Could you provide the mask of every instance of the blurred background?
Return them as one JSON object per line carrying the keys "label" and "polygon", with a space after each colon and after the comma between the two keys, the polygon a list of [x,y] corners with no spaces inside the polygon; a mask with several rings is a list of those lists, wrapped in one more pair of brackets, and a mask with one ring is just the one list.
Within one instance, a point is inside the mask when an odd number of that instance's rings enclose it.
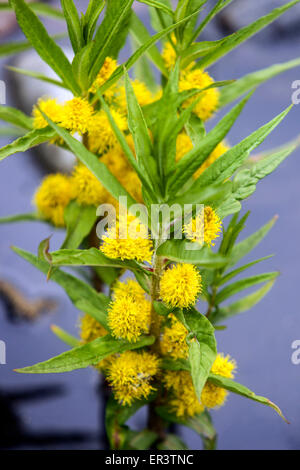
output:
{"label": "blurred background", "polygon": [[[78,313],[62,290],[52,282],[47,283],[44,276],[13,253],[9,246],[16,245],[35,253],[39,242],[51,234],[51,229],[43,223],[0,225],[0,340],[5,341],[7,349],[7,365],[0,365],[0,448],[25,449],[96,449],[105,447],[102,428],[103,412],[98,376],[92,368],[59,375],[18,375],[13,369],[42,361],[65,350],[65,346],[51,332],[50,325],[55,323],[76,335]],[[300,250],[298,244],[300,229],[299,207],[300,193],[300,150],[296,150],[275,173],[258,185],[256,193],[243,203],[243,211],[252,211],[243,238],[255,231],[277,213],[280,218],[269,235],[252,253],[250,260],[274,253],[275,257],[254,268],[252,274],[264,270],[280,270],[281,274],[270,294],[255,308],[228,321],[226,330],[217,332],[218,349],[235,358],[239,366],[236,380],[278,404],[290,422],[286,424],[270,408],[231,394],[225,407],[211,413],[219,436],[219,449],[300,449],[300,367],[291,363],[292,342],[300,338],[300,314],[298,304],[298,293]],[[232,79],[273,64],[299,57],[300,43],[300,7],[296,6],[275,23],[217,63],[210,71],[215,80]],[[0,217],[13,214],[32,211],[31,200],[42,176],[49,170],[66,169],[71,165],[71,156],[67,152],[58,154],[53,147],[44,147],[38,151],[14,155],[0,163]],[[234,144],[271,119],[291,103],[292,82],[300,79],[300,69],[296,68],[273,79],[258,89],[229,135],[229,143]],[[6,64],[49,73],[32,50],[27,50],[16,56],[0,57],[0,79],[5,81],[7,90],[6,103],[30,113],[33,105],[41,95],[50,95],[65,99],[62,91],[38,81],[7,71]],[[257,1],[235,0],[205,32],[203,39],[214,40],[234,31],[285,2],[272,0]],[[300,135],[300,105],[297,105],[259,149],[272,149]],[[16,23],[13,13],[0,11],[0,44],[20,41],[24,38]],[[201,440],[193,431],[178,429],[190,449],[202,449]],[[63,22],[52,19],[43,20],[52,35],[63,31]],[[146,5],[138,4],[135,10],[150,28]],[[1,123],[0,142],[1,147],[12,141]],[[57,232],[52,236],[51,245],[54,250],[63,239],[63,233]],[[130,423],[136,429],[143,425],[143,410]],[[29,303],[25,315],[18,307],[19,299],[24,306],[23,295]],[[88,0],[76,1],[80,10],[85,11]],[[127,58],[129,52],[128,45],[122,50],[121,59]],[[71,53],[67,42],[61,41],[67,53]],[[12,294],[11,284],[18,290]]]}

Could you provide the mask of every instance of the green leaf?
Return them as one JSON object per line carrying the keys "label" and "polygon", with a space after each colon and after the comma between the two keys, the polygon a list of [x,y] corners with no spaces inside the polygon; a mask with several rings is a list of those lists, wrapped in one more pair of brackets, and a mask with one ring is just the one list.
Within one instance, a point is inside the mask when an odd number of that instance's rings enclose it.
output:
{"label": "green leaf", "polygon": [[15,11],[18,22],[24,33],[27,38],[41,57],[56,73],[60,77],[64,83],[75,95],[80,94],[80,89],[73,77],[71,65],[62,50],[49,35],[41,22],[25,2],[24,0],[10,0],[10,2]]}
{"label": "green leaf", "polygon": [[224,201],[229,196],[231,196],[232,186],[232,182],[228,180],[224,184],[220,185],[213,185],[202,188],[200,186],[191,190],[190,188],[182,194],[178,195],[173,199],[173,198],[169,201],[169,205],[176,204],[180,204],[183,209],[185,204],[192,204],[194,209],[196,203],[197,204],[211,205],[215,208],[218,208],[217,212],[219,213],[219,207]]}
{"label": "green leaf", "polygon": [[141,3],[143,3],[148,5],[151,7],[153,7],[163,11],[173,18],[173,10],[166,5],[166,4],[161,2],[157,0],[137,0]]}
{"label": "green leaf", "polygon": [[118,36],[122,33],[122,29],[128,20],[128,17],[131,11],[133,0],[107,0],[107,5],[105,17],[97,31],[94,40],[94,47],[91,55],[90,76],[90,84],[94,81],[105,60],[106,57],[110,55],[110,49],[114,46],[114,42],[118,41]]}
{"label": "green leaf", "polygon": [[266,273],[252,276],[235,282],[227,286],[218,293],[216,297],[216,304],[218,304],[241,291],[251,287],[258,284],[273,280],[279,275],[279,272],[269,272],[271,273]]}
{"label": "green leaf", "polygon": [[192,36],[189,42],[193,42],[199,35],[210,21],[224,8],[233,0],[218,0],[214,7],[213,8],[210,12],[200,24],[196,29]]}
{"label": "green leaf", "polygon": [[66,344],[72,347],[72,348],[76,347],[80,345],[80,341],[75,337],[56,325],[51,325],[51,329],[54,334]]}
{"label": "green leaf", "polygon": [[274,216],[268,223],[262,227],[256,232],[241,242],[235,245],[232,250],[228,267],[234,265],[241,259],[253,250],[263,239],[268,233],[278,218],[278,216]]}
{"label": "green leaf", "polygon": [[206,186],[215,183],[221,183],[233,175],[233,174],[247,158],[251,151],[260,145],[265,139],[278,125],[290,111],[291,107],[289,107],[273,119],[268,123],[261,127],[239,143],[230,149],[207,168],[193,185],[191,189],[199,184]]}
{"label": "green leaf", "polygon": [[[249,94],[248,96],[232,109],[202,140],[202,141],[189,152],[178,162],[174,176],[169,181],[170,193],[176,193],[195,172],[208,157],[214,149],[226,136],[243,109],[250,96]],[[194,183],[192,188],[196,188],[199,183],[199,177]]]}
{"label": "green leaf", "polygon": [[[130,32],[133,37],[139,46],[141,46],[152,39],[147,29],[137,15],[133,11],[132,13],[130,23]],[[148,49],[145,54],[160,71],[163,75],[167,77],[168,73],[165,67],[165,65],[161,55],[157,47],[154,45]]]}
{"label": "green leaf", "polygon": [[184,311],[184,319],[191,333],[194,337],[189,344],[189,360],[191,368],[191,372],[193,383],[197,397],[201,401],[201,394],[211,369],[213,363],[217,354],[217,347],[214,332],[214,328],[206,317],[198,312],[195,308]]}
{"label": "green leaf", "polygon": [[61,0],[62,8],[67,25],[70,40],[75,54],[84,46],[84,42],[81,28],[81,24],[77,9],[73,1],[74,0]]}
{"label": "green leaf", "polygon": [[0,149],[0,161],[13,154],[27,151],[27,150],[50,140],[55,136],[55,132],[50,128],[49,127],[42,129],[36,129],[32,130],[23,136],[17,139],[11,143],[5,146]]}
{"label": "green leaf", "polygon": [[240,44],[274,21],[286,11],[298,3],[299,3],[299,0],[295,0],[286,4],[273,10],[272,12],[249,25],[232,34],[224,39],[220,45],[210,53],[207,54],[204,58],[199,61],[197,67],[205,68],[219,60],[222,57],[234,49]]}
{"label": "green leaf", "polygon": [[[42,16],[63,20],[64,18],[62,11],[49,5],[43,3],[37,2],[35,2],[29,5],[29,6],[38,16]],[[12,7],[7,3],[0,3],[0,11],[11,11]]]}
{"label": "green leaf", "polygon": [[72,63],[72,69],[77,80],[83,90],[88,90],[89,86],[88,70],[89,68],[92,47],[94,46],[92,42],[86,46],[81,49],[75,56]]}
{"label": "green leaf", "polygon": [[35,213],[25,213],[23,214],[18,214],[10,216],[2,217],[0,219],[0,224],[14,223],[19,222],[34,221],[38,222],[43,221],[45,220],[41,219],[39,215]]}
{"label": "green leaf", "polygon": [[65,84],[57,80],[48,77],[42,74],[32,71],[16,67],[10,66],[6,66],[7,69],[14,72],[22,75],[31,77],[35,79],[49,83],[53,85],[58,86],[61,88],[68,89]]}
{"label": "green leaf", "polygon": [[231,103],[247,92],[252,88],[256,88],[270,79],[286,71],[296,67],[300,66],[300,59],[296,59],[280,64],[276,64],[264,69],[249,74],[237,80],[232,84],[221,90],[219,107],[223,107]]}
{"label": "green leaf", "polygon": [[296,149],[299,144],[294,143],[288,147],[278,152],[272,154],[260,160],[250,168],[243,169],[237,173],[233,181],[233,185],[232,190],[233,195],[236,200],[243,200],[250,196],[256,189],[256,185],[258,181],[264,178],[273,172],[292,152]]}
{"label": "green leaf", "polygon": [[163,256],[173,261],[181,262],[185,263],[189,263],[197,265],[207,269],[213,269],[225,266],[228,261],[226,257],[212,252],[209,248],[205,247],[198,249],[191,249],[193,242],[189,242],[184,240],[167,240],[158,248],[157,253],[159,256]]}
{"label": "green leaf", "polygon": [[[107,330],[109,330],[107,323],[107,317],[106,313],[110,300],[110,299],[103,294],[99,293],[89,285],[73,276],[58,269],[55,269],[52,275],[51,279],[62,287],[70,298],[73,304],[80,310],[92,316]],[[42,272],[47,275],[49,268],[49,263],[26,251],[16,247],[12,247],[13,251],[26,260]]]}
{"label": "green leaf", "polygon": [[213,324],[221,322],[233,316],[251,309],[263,299],[274,285],[275,279],[269,282],[249,295],[244,297],[233,303],[223,308],[219,308],[215,311],[214,311],[210,317],[210,319]]}
{"label": "green leaf", "polygon": [[93,268],[98,278],[104,283],[110,286],[120,277],[121,273],[120,269],[106,266],[104,267],[100,266],[96,266]]}
{"label": "green leaf", "polygon": [[226,389],[234,393],[245,397],[252,400],[268,406],[274,409],[279,415],[283,420],[287,422],[281,411],[278,406],[273,403],[268,399],[264,397],[257,395],[246,387],[228,378],[218,375],[210,374],[209,381],[215,385]]}
{"label": "green leaf", "polygon": [[15,370],[16,372],[37,374],[48,373],[60,373],[88,367],[88,366],[97,364],[102,360],[109,355],[139,348],[152,344],[154,341],[154,337],[149,336],[142,337],[135,343],[129,343],[125,341],[113,339],[109,334],[88,343],[74,348],[48,360],[31,366]]}
{"label": "green leaf", "polygon": [[[3,57],[16,54],[33,48],[33,45],[28,41],[20,41],[16,42],[8,42],[1,44],[0,45],[0,57]],[[52,36],[51,35],[51,39],[56,40],[63,38],[66,36],[64,32],[63,34],[59,34]]]}
{"label": "green leaf", "polygon": [[160,450],[188,450],[188,448],[186,444],[177,436],[173,434],[167,434],[166,438],[159,444],[157,448]]}
{"label": "green leaf", "polygon": [[[151,62],[145,54],[138,60],[134,67],[133,72],[133,78],[140,81],[145,83],[146,87],[154,94],[158,92],[159,88],[155,77]],[[131,42],[131,47],[133,53],[138,49],[139,45],[135,38],[134,38],[132,34],[130,38]]]}
{"label": "green leaf", "polygon": [[98,19],[105,5],[105,0],[90,0],[88,6],[87,10],[85,16],[84,14],[82,29],[83,27],[83,34],[86,44],[90,43],[93,37],[97,24]]}
{"label": "green leaf", "polygon": [[32,120],[32,118],[26,115],[21,111],[12,107],[0,105],[0,120],[2,120],[8,122],[17,126],[23,129],[30,130],[32,130],[33,125]]}
{"label": "green leaf", "polygon": [[268,259],[274,255],[270,255],[265,257],[264,257],[249,263],[234,270],[230,272],[226,275],[224,276],[218,281],[217,286],[219,286],[223,285],[233,278],[237,276],[239,274],[243,272],[256,264]]}
{"label": "green leaf", "polygon": [[142,430],[144,431],[128,431],[128,438],[126,444],[126,449],[144,450],[148,450],[154,443],[158,438],[158,434],[154,432],[147,429]]}
{"label": "green leaf", "polygon": [[76,201],[72,201],[66,208],[64,212],[64,218],[66,226],[66,236],[61,248],[65,248],[74,249],[78,247],[84,239],[84,238],[88,236],[92,229],[97,219],[96,212],[96,208],[93,206],[83,206],[79,205]]}
{"label": "green leaf", "polygon": [[[73,137],[64,129],[58,126],[52,121],[41,111],[42,114],[49,124],[64,141],[69,148],[79,159],[83,163],[84,163],[110,193],[114,197],[117,199],[121,196],[127,197],[127,201],[128,207],[137,203],[123,187],[118,180],[109,170],[106,165],[102,162],[93,154],[80,142]],[[1,159],[1,150],[0,152],[0,161]]]}

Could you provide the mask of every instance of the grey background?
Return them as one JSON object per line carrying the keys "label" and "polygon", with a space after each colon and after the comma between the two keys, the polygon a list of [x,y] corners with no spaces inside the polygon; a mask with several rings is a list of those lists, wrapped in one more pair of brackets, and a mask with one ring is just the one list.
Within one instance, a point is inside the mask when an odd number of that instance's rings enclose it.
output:
{"label": "grey background", "polygon": [[[299,187],[300,154],[299,149],[284,162],[280,169],[258,185],[256,193],[244,203],[243,208],[252,212],[243,236],[250,234],[264,224],[275,214],[279,214],[279,220],[269,235],[253,253],[248,260],[275,253],[275,257],[252,269],[251,273],[280,269],[281,275],[270,294],[253,310],[228,321],[228,330],[217,333],[219,351],[232,355],[238,362],[237,380],[261,395],[267,396],[281,407],[291,424],[287,425],[270,408],[231,394],[225,407],[212,413],[219,436],[219,449],[298,449],[300,445],[300,405],[299,401],[300,367],[291,363],[291,343],[300,337],[298,274],[300,257],[299,242],[300,221],[299,216]],[[60,375],[44,376],[17,375],[12,369],[44,360],[63,351],[65,347],[50,331],[50,324],[55,323],[75,334],[78,314],[62,290],[53,283],[46,283],[44,276],[9,250],[10,245],[16,245],[35,253],[39,242],[52,231],[46,225],[25,223],[16,225],[0,226],[0,278],[14,282],[28,297],[35,298],[41,296],[53,298],[59,303],[57,311],[43,317],[33,324],[21,322],[13,323],[8,320],[5,307],[0,298],[0,338],[7,343],[7,365],[0,365],[0,404],[2,395],[19,392],[43,385],[59,385],[63,388],[58,395],[40,400],[14,402],[14,411],[28,431],[39,435],[53,433],[88,432],[87,442],[73,443],[60,440],[54,443],[26,443],[24,439],[17,447],[34,448],[97,448],[98,441],[100,407],[97,392],[97,375],[90,369]],[[295,34],[279,34],[275,27],[261,33],[221,61],[211,71],[216,80],[231,79],[278,62],[289,60],[299,55],[300,37]],[[0,178],[0,216],[31,211],[31,201],[34,190],[39,183],[42,173],[33,156],[29,153],[10,157],[1,163]],[[300,78],[299,68],[281,75],[258,89],[229,136],[230,143],[234,144],[272,118],[291,103],[291,83]],[[259,149],[269,149],[285,143],[299,134],[300,106],[295,106],[287,117]],[[268,9],[256,0],[251,2],[253,8],[248,11],[247,22],[270,9],[274,2],[266,2]],[[199,437],[191,431],[181,430],[190,449],[202,448]],[[8,104],[15,105],[16,90],[5,74],[8,92]],[[216,24],[206,33],[206,40],[222,35]],[[52,239],[52,248],[58,247],[63,234],[57,232]],[[0,79],[4,78],[4,61],[0,60]],[[21,33],[15,33],[5,40],[21,39]],[[134,422],[134,426],[139,426],[144,418],[142,413]],[[300,18],[298,9],[296,15],[288,16],[291,22]],[[56,28],[54,21],[46,21],[52,30]],[[0,137],[1,146],[7,143],[8,139]],[[38,87],[39,83],[33,80],[32,87]]]}

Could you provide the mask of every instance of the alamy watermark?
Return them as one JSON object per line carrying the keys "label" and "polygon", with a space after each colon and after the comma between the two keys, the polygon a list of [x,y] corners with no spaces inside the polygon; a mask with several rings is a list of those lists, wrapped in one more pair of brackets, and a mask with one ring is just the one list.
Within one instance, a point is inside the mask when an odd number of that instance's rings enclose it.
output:
{"label": "alamy watermark", "polygon": [[300,340],[294,340],[291,345],[291,347],[294,351],[291,356],[291,360],[292,364],[297,365],[299,365],[300,363]]}
{"label": "alamy watermark", "polygon": [[296,80],[294,81],[293,81],[291,86],[292,90],[296,90],[292,93],[292,102],[295,106],[296,105],[300,104],[300,80]]}
{"label": "alamy watermark", "polygon": [[181,240],[186,237],[189,240],[197,241],[197,243],[190,243],[185,246],[187,250],[199,249],[204,243],[204,229],[205,221],[203,204],[175,204],[171,205],[165,204],[152,204],[149,210],[144,204],[134,204],[128,207],[127,197],[122,195],[119,199],[118,212],[113,204],[101,204],[97,209],[97,216],[101,218],[96,227],[97,236],[101,239],[109,231],[109,238],[127,239],[148,238],[150,234],[152,240],[164,240],[171,239]]}
{"label": "alamy watermark", "polygon": [[0,365],[5,365],[6,363],[6,343],[2,340],[0,340]]}
{"label": "alamy watermark", "polygon": [[0,105],[2,105],[6,104],[6,85],[4,81],[2,80],[0,80]]}

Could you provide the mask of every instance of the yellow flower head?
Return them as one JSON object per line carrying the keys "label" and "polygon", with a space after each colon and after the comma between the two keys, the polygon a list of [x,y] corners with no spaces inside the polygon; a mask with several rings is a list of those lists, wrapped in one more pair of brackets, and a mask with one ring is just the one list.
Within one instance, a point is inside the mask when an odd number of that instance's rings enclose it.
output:
{"label": "yellow flower head", "polygon": [[136,298],[132,295],[121,295],[119,294],[115,300],[110,305],[108,312],[108,322],[113,336],[119,338],[128,340],[130,342],[136,342],[141,335],[149,332],[151,311],[151,304],[148,300],[138,297]]}
{"label": "yellow flower head", "polygon": [[108,333],[104,327],[96,320],[91,316],[87,314],[86,314],[80,318],[80,335],[81,339],[84,343],[88,343],[95,340],[96,339],[104,336]]}
{"label": "yellow flower head", "polygon": [[222,224],[221,220],[217,213],[209,206],[204,207],[204,218],[202,213],[200,214],[193,219],[187,224],[184,227],[184,232],[187,238],[191,240],[192,242],[201,243],[203,242],[210,246],[214,246],[213,241],[220,236]]}
{"label": "yellow flower head", "polygon": [[73,190],[70,177],[62,174],[52,174],[45,177],[34,195],[34,202],[40,214],[46,219],[52,222],[56,227],[62,227],[65,225],[64,220],[64,210],[74,196]]}
{"label": "yellow flower head", "polygon": [[182,323],[178,321],[174,314],[170,314],[169,316],[171,319],[171,327],[164,327],[163,333],[160,344],[162,355],[169,356],[175,359],[183,359],[188,357],[188,346],[186,342],[186,337],[188,332]]}
{"label": "yellow flower head", "polygon": [[217,146],[209,156],[195,173],[194,178],[196,179],[213,163],[221,156],[226,152],[230,149],[229,148],[226,144],[225,142],[220,142]]}
{"label": "yellow flower head", "polygon": [[137,300],[141,300],[141,301],[145,300],[145,292],[142,288],[138,283],[137,281],[131,279],[127,279],[126,282],[122,282],[118,281],[115,286],[113,290],[113,298],[116,299],[121,298],[125,296],[131,296]]}
{"label": "yellow flower head", "polygon": [[[194,107],[193,111],[198,117],[204,121],[208,120],[212,116],[216,110],[218,106],[219,98],[219,91],[215,88],[211,88],[207,90],[186,100],[183,104],[184,109],[185,108],[191,105],[193,101],[201,97],[200,101]],[[197,69],[190,71],[188,69],[181,74],[179,85],[179,90],[182,91],[194,89],[201,89],[205,88],[213,83],[214,81],[207,72]]]}
{"label": "yellow flower head", "polygon": [[48,123],[42,115],[40,110],[44,112],[53,122],[58,123],[61,119],[63,106],[58,103],[56,99],[50,99],[52,98],[46,99],[40,98],[37,103],[33,108],[32,114],[34,119],[33,122],[33,126],[35,129],[39,129],[47,127]]}
{"label": "yellow flower head", "polygon": [[[135,95],[140,106],[142,107],[153,102],[155,100],[151,92],[144,83],[138,80],[135,80],[131,82]],[[119,88],[119,95],[117,99],[117,103],[119,107],[122,112],[127,113],[127,104],[125,87],[123,86]]]}
{"label": "yellow flower head", "polygon": [[74,195],[78,202],[83,205],[93,205],[97,206],[105,201],[107,192],[101,183],[91,171],[82,163],[78,163],[74,168],[71,181],[74,189]]}
{"label": "yellow flower head", "polygon": [[116,222],[116,226],[110,227],[102,238],[103,242],[100,250],[108,257],[114,259],[119,258],[123,260],[128,259],[140,261],[146,261],[150,262],[152,257],[152,249],[153,247],[152,242],[149,237],[147,228],[136,218],[128,213],[127,217],[122,217]]}
{"label": "yellow flower head", "polygon": [[178,417],[183,418],[191,417],[202,412],[204,408],[197,398],[192,381],[191,374],[187,371],[168,371],[163,375],[163,380],[167,389],[170,390],[171,394],[169,401],[170,408]]}
{"label": "yellow flower head", "polygon": [[[205,385],[202,392],[201,397],[201,401],[204,406],[208,408],[220,407],[225,403],[228,393],[226,389],[216,386],[208,381]],[[236,369],[236,363],[229,355],[225,356],[221,354],[218,354],[214,363],[212,367],[211,372],[218,375],[229,378],[234,378],[234,374]]]}
{"label": "yellow flower head", "polygon": [[176,161],[178,161],[191,150],[193,149],[193,145],[191,140],[189,136],[184,132],[182,132],[177,136],[176,145]]}
{"label": "yellow flower head", "polygon": [[83,134],[87,132],[89,122],[94,114],[93,108],[88,102],[88,101],[79,97],[75,97],[65,103],[63,107],[62,114],[61,122],[62,126],[72,132],[78,132],[79,134]]}
{"label": "yellow flower head", "polygon": [[[104,63],[93,84],[89,90],[89,92],[94,94],[111,76],[118,66],[117,61],[114,59],[110,57],[106,57]],[[106,99],[106,100],[111,101],[116,91],[116,85],[112,85],[110,88],[105,91],[104,95]]]}
{"label": "yellow flower head", "polygon": [[168,305],[172,307],[187,308],[194,305],[201,290],[201,277],[196,268],[190,264],[177,264],[164,272],[161,278],[160,285],[160,295],[163,301]]}
{"label": "yellow flower head", "polygon": [[[117,139],[108,119],[107,115],[103,109],[95,114],[92,117],[87,124],[89,147],[92,152],[101,154],[109,148],[113,147],[118,143]],[[127,129],[127,121],[124,116],[115,110],[111,109],[111,113],[119,129],[123,131]]]}
{"label": "yellow flower head", "polygon": [[[171,42],[167,41],[164,45],[163,49],[162,50],[162,57],[164,61],[166,68],[170,71],[174,66],[176,62],[177,56],[176,52]],[[175,45],[176,43],[176,38],[174,32],[172,35],[172,40]]]}
{"label": "yellow flower head", "polygon": [[151,385],[152,378],[157,374],[159,367],[159,359],[153,354],[144,351],[140,352],[126,351],[126,352],[115,358],[112,362],[108,370],[107,380],[112,388],[116,399],[123,405],[130,405],[136,400],[147,399],[149,395],[155,388]]}

